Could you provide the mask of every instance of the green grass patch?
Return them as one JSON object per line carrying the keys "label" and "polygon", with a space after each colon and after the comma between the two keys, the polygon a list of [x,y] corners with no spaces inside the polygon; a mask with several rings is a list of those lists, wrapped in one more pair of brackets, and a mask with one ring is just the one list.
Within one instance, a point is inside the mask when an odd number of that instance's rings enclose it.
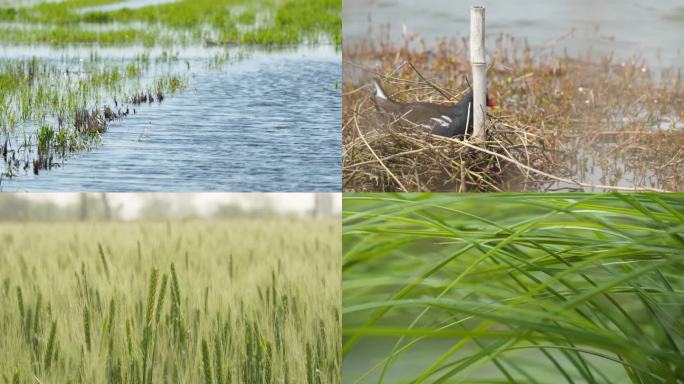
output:
{"label": "green grass patch", "polygon": [[343,333],[344,383],[512,383],[676,383],[684,376],[684,336],[680,320],[684,314],[684,195],[646,194],[518,194],[467,195],[445,194],[345,194],[343,205]]}
{"label": "green grass patch", "polygon": [[[288,0],[281,2],[266,0],[255,1],[239,0],[186,0],[134,9],[126,8],[108,11],[79,12],[86,6],[108,3],[84,1],[68,2],[49,2],[22,8],[0,8],[0,21],[13,22],[44,27],[45,31],[38,28],[27,33],[16,33],[13,28],[0,28],[0,41],[17,43],[45,43],[60,44],[75,43],[124,44],[136,43],[155,44],[169,43],[168,39],[183,43],[191,42],[198,43],[219,38],[219,43],[229,43],[273,45],[294,44],[306,42],[315,43],[325,40],[341,44],[341,0]],[[95,31],[78,27],[83,23],[94,25],[105,25],[114,23],[124,26],[134,22],[141,23],[147,26],[136,28],[124,27],[123,31],[109,28]],[[173,30],[177,35],[171,38],[165,32]],[[155,41],[154,36],[161,37],[161,41]]]}

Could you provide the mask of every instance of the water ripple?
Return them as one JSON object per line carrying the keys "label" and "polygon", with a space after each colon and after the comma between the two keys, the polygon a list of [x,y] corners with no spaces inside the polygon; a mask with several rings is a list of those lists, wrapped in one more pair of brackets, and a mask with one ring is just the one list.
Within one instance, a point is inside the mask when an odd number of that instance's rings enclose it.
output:
{"label": "water ripple", "polygon": [[137,113],[111,125],[100,146],[96,150],[71,157],[64,166],[36,176],[25,174],[2,182],[2,190],[98,191],[341,191],[341,156],[340,151],[341,91],[335,88],[341,77],[341,65],[339,55],[264,54],[229,66],[222,71],[203,73],[192,80],[190,89],[179,95],[167,98],[162,104],[152,104],[139,108]]}

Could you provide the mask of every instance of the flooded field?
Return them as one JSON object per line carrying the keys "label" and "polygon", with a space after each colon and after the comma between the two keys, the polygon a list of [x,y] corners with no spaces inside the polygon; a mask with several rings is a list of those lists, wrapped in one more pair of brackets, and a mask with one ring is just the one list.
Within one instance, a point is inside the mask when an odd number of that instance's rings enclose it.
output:
{"label": "flooded field", "polygon": [[[417,128],[398,116],[388,119],[374,109],[371,80],[377,77],[398,101],[424,101],[443,104],[459,101],[470,76],[468,49],[469,4],[455,5],[435,0],[420,5],[428,11],[419,13],[412,3],[399,1],[361,2],[351,0],[344,8],[344,142],[343,185],[346,191],[604,191],[617,190],[684,191],[684,152],[684,86],[681,80],[681,8],[671,1],[652,6],[632,2],[592,7],[587,2],[555,2],[549,4],[531,0],[513,5],[498,1],[484,1],[487,11],[488,94],[497,104],[488,110],[490,116],[487,141],[476,146],[453,138],[446,139]],[[612,8],[624,10],[608,21]]]}
{"label": "flooded field", "polygon": [[[4,11],[0,18],[0,144],[3,161],[0,167],[0,191],[76,190],[101,191],[171,191],[175,190],[222,191],[323,191],[340,189],[339,124],[341,109],[339,33],[329,26],[339,22],[340,2],[324,0],[313,2],[290,0],[276,6],[268,2],[149,1],[49,3],[24,7],[0,4]],[[330,15],[330,20],[311,23],[312,14]]]}
{"label": "flooded field", "polygon": [[[99,144],[89,150],[69,155],[63,160],[54,160],[53,170],[34,175],[32,166],[24,171],[23,162],[15,177],[3,179],[2,190],[71,190],[82,188],[101,191],[218,190],[244,191],[257,190],[339,190],[340,156],[339,117],[341,113],[340,90],[334,87],[341,75],[338,55],[329,47],[312,49],[304,48],[277,52],[256,52],[220,70],[203,70],[189,78],[187,89],[160,102],[146,103],[136,108],[136,113],[110,123]],[[23,138],[22,133],[15,136],[15,142]],[[29,160],[32,154],[25,153]]]}

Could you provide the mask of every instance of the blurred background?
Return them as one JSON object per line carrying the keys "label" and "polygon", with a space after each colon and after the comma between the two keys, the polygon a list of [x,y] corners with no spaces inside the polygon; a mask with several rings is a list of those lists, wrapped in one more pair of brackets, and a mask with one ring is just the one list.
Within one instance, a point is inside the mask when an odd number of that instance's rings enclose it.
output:
{"label": "blurred background", "polygon": [[1,193],[0,198],[0,221],[23,221],[27,220],[46,221],[90,220],[137,220],[141,219],[154,220],[162,219],[225,218],[301,217],[328,218],[339,215],[341,208],[341,195],[334,193]]}
{"label": "blurred background", "polygon": [[428,46],[435,44],[438,38],[461,38],[469,35],[470,6],[481,5],[486,7],[486,32],[491,39],[502,33],[528,39],[532,48],[556,49],[556,53],[563,53],[566,48],[569,56],[576,57],[591,51],[599,55],[614,52],[617,59],[625,59],[639,53],[647,59],[647,64],[653,68],[682,67],[684,57],[681,49],[684,44],[682,33],[684,26],[684,2],[680,0],[641,1],[637,0],[559,0],[555,1],[533,0],[460,0],[344,0],[343,5],[343,37],[344,45],[357,43],[364,39],[376,40],[382,27],[389,25],[389,39],[396,43],[401,42],[403,33],[419,34]]}

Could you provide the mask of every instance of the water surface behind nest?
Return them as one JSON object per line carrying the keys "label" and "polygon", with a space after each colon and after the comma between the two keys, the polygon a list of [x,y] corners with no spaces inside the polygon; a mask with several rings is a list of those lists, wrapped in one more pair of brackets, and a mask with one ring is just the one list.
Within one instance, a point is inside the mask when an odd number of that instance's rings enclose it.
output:
{"label": "water surface behind nest", "polygon": [[4,177],[0,186],[4,191],[254,191],[331,191],[340,189],[341,160],[340,155],[341,140],[339,132],[341,109],[341,90],[336,88],[341,75],[340,56],[331,46],[276,53],[258,53],[243,61],[231,64],[219,71],[204,71],[191,80],[189,89],[163,101],[138,107],[136,114],[110,124],[101,144],[94,151],[71,155],[62,166],[34,176],[30,169],[10,179]]}
{"label": "water surface behind nest", "polygon": [[[684,67],[684,42],[681,31],[684,26],[684,4],[679,0],[663,0],[655,2],[646,2],[638,0],[564,0],[560,1],[526,0],[513,1],[499,0],[485,0],[458,2],[451,0],[426,0],[418,2],[411,0],[346,0],[343,5],[344,42],[352,44],[366,38],[376,39],[380,26],[390,24],[390,39],[395,42],[401,42],[402,26],[406,25],[409,34],[418,33],[429,44],[434,44],[437,38],[463,37],[469,34],[469,12],[471,5],[485,5],[487,13],[487,33],[491,38],[501,33],[527,38],[534,48],[548,43],[557,48],[556,53],[561,54],[564,46],[572,57],[584,54],[590,49],[601,54],[614,51],[617,58],[623,60],[636,53],[642,53],[648,64],[655,68]],[[560,41],[554,42],[555,38],[565,35],[574,28],[575,33]],[[374,31],[374,35],[368,36],[369,26]]]}

